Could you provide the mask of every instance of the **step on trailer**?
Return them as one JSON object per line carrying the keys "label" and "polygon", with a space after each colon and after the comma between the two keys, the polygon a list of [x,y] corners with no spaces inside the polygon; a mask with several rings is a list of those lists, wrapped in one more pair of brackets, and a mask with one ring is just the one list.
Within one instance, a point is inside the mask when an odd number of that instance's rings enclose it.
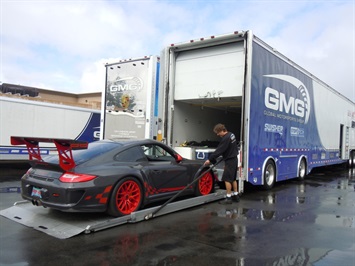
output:
{"label": "step on trailer", "polygon": [[190,150],[190,147],[180,147],[188,141],[202,142],[206,140],[213,141],[219,140],[212,130],[217,123],[224,123],[228,130],[234,133],[241,144],[239,159],[239,191],[243,192],[244,181],[271,189],[276,182],[293,178],[303,179],[313,168],[347,162],[351,168],[355,166],[355,104],[304,69],[274,49],[257,37],[250,31],[240,31],[230,34],[209,37],[171,45],[162,50],[160,61],[161,65],[159,89],[164,95],[163,137],[167,144],[174,148]]}

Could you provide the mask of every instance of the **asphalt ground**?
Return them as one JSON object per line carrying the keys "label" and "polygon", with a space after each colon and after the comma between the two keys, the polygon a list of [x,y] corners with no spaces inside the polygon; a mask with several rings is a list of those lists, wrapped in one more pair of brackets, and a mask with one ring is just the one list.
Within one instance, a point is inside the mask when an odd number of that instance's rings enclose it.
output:
{"label": "asphalt ground", "polygon": [[[330,167],[311,173],[305,181],[291,180],[279,183],[269,192],[247,185],[239,203],[228,205],[221,205],[215,202],[196,207],[137,223],[120,225],[120,226],[89,234],[84,233],[67,239],[58,239],[36,230],[0,216],[0,265],[98,265],[102,266],[117,265],[195,265],[316,265],[328,265],[355,266],[355,172],[342,167]],[[14,202],[22,200],[19,191],[21,175],[26,169],[15,167],[2,167],[0,178],[0,211],[13,206]]]}

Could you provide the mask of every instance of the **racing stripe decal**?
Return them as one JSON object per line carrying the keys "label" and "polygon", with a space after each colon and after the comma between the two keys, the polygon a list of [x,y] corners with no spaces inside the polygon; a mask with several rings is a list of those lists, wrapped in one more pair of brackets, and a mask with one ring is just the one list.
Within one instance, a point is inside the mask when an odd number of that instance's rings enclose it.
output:
{"label": "racing stripe decal", "polygon": [[111,186],[107,186],[103,192],[104,193],[97,194],[95,198],[96,199],[98,199],[100,204],[105,204],[107,203],[109,194],[112,188],[112,184]]}

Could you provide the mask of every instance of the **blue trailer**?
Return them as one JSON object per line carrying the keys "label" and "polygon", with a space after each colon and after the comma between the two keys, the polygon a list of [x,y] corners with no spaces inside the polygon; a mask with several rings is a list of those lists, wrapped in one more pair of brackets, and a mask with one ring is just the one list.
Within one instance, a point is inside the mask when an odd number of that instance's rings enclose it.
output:
{"label": "blue trailer", "polygon": [[240,190],[243,191],[243,181],[269,189],[273,187],[276,182],[293,178],[303,179],[313,168],[347,162],[350,167],[355,166],[355,104],[332,88],[258,38],[250,31],[241,31],[230,34],[214,36],[171,45],[162,50],[161,61],[160,90],[165,94],[163,139],[176,150],[190,149],[186,154],[197,147],[186,147],[186,143],[202,144],[203,148],[211,148],[203,145],[219,140],[212,131],[215,124],[224,123],[228,130],[234,132],[240,141],[239,168],[238,177]]}

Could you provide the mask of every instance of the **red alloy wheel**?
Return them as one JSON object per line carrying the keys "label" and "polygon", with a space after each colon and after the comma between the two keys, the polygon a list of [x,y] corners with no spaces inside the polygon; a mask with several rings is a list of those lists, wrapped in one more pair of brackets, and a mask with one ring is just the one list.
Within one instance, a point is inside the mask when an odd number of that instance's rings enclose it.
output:
{"label": "red alloy wheel", "polygon": [[140,202],[141,202],[142,194],[139,184],[133,180],[128,180],[121,184],[121,185],[118,189],[116,195],[116,207],[118,211],[125,215],[127,215],[135,211],[139,208]]}
{"label": "red alloy wheel", "polygon": [[201,195],[206,195],[210,194],[213,189],[214,184],[213,183],[213,178],[211,173],[209,172],[207,173],[201,177],[198,183],[198,189]]}

